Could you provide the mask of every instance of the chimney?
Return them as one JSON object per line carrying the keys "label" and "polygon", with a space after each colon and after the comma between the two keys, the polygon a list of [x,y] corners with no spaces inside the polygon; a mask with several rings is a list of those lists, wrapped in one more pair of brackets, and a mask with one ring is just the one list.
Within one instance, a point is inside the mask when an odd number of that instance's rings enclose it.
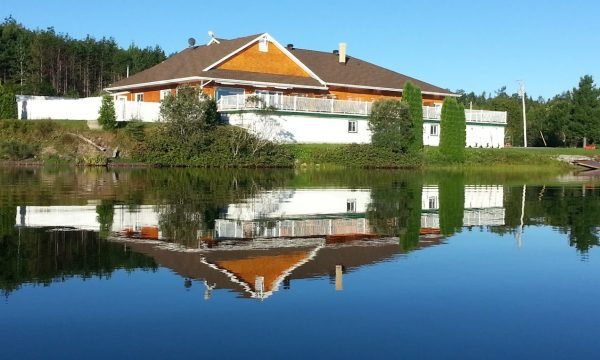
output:
{"label": "chimney", "polygon": [[346,62],[346,54],[347,44],[343,42],[342,42],[340,43],[339,44],[339,63],[341,63],[345,64]]}

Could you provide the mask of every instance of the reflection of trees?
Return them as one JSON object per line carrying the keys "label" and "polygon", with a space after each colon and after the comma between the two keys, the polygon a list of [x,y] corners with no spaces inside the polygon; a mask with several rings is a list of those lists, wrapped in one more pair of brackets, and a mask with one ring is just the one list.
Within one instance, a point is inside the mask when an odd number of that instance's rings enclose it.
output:
{"label": "reflection of trees", "polygon": [[[537,197],[529,198],[529,201],[533,204],[526,203],[526,208],[533,218],[536,213],[531,211],[539,203],[547,224],[559,227],[563,232],[568,233],[570,245],[582,252],[587,252],[591,247],[599,245],[600,207],[600,193],[599,189],[587,189],[584,187],[559,187],[546,189],[545,193],[541,198]],[[536,189],[532,189],[532,193],[537,194]]]}
{"label": "reflection of trees", "polygon": [[[563,233],[568,234],[570,245],[574,247],[581,252],[587,252],[591,247],[600,245],[599,237],[600,221],[600,189],[581,186],[527,186],[525,197],[525,225],[548,225],[553,226]],[[506,224],[510,229],[519,226],[522,198],[522,187],[509,187],[505,193]],[[506,229],[494,229],[495,232],[503,233]]]}
{"label": "reflection of trees", "polygon": [[[44,285],[74,277],[89,278],[93,276],[108,277],[117,269],[156,269],[157,265],[152,259],[144,255],[133,252],[119,244],[107,242],[99,238],[98,233],[87,231],[48,231],[48,229],[24,228],[17,228],[13,226],[12,233],[6,234],[3,228],[3,234],[0,238],[0,289],[7,294],[19,288],[23,283],[44,284]],[[3,214],[6,208],[0,208]]]}
{"label": "reflection of trees", "polygon": [[111,234],[114,216],[114,201],[106,200],[102,200],[100,205],[96,205],[97,219],[100,226],[99,234],[101,239],[105,239]]}
{"label": "reflection of trees", "polygon": [[367,216],[373,232],[383,235],[396,236],[400,236],[400,244],[405,251],[411,250],[418,245],[420,228],[422,183],[420,175],[394,172],[377,178],[372,185],[371,203],[367,210]]}
{"label": "reflection of trees", "polygon": [[440,230],[443,235],[450,236],[460,231],[463,225],[464,208],[465,198],[465,182],[462,174],[454,174],[450,173],[439,181],[439,212]]}
{"label": "reflection of trees", "polygon": [[236,171],[200,170],[183,169],[164,172],[148,178],[147,187],[153,189],[156,200],[160,208],[159,224],[164,238],[189,247],[196,246],[198,237],[211,234],[214,229],[215,221],[225,213],[229,204],[248,198],[259,192],[281,186],[290,181],[294,173],[290,171],[254,171],[240,170]]}

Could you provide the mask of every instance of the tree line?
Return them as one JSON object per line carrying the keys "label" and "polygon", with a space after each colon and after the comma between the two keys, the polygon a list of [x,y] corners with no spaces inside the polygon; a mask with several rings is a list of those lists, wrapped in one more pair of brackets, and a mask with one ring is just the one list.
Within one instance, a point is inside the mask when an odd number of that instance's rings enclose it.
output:
{"label": "tree line", "polygon": [[88,35],[85,39],[75,39],[66,34],[56,32],[54,28],[30,30],[11,17],[7,17],[0,25],[0,86],[11,89],[17,94],[78,97],[94,96],[100,93],[105,87],[127,76],[128,68],[131,75],[155,65],[166,59],[165,53],[159,46],[142,48],[132,44],[126,49],[120,48],[113,38],[96,39]]}
{"label": "tree line", "polygon": [[[585,144],[600,144],[600,91],[589,74],[581,77],[578,86],[569,91],[566,91],[547,100],[541,97],[534,99],[528,96],[525,97],[526,106],[527,138],[528,146],[553,147],[576,147]],[[509,95],[506,91],[506,86],[496,91],[494,96],[484,93],[478,95],[472,92],[467,93],[463,90],[455,91],[461,95],[459,99],[467,109],[471,106],[475,109],[506,111],[508,116],[505,137],[506,143],[515,146],[523,146],[523,119],[522,98],[516,93]]]}

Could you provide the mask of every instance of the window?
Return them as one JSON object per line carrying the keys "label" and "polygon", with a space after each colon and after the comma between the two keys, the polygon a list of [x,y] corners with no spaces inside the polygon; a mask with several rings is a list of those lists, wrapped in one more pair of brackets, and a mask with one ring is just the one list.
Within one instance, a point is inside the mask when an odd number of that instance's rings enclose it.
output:
{"label": "window", "polygon": [[163,89],[165,90],[160,90],[160,99],[161,101],[165,99],[167,96],[171,94],[171,90],[169,89]]}
{"label": "window", "polygon": [[276,108],[282,107],[283,93],[279,91],[256,90],[255,95],[262,99],[264,101],[264,105],[268,107],[269,106],[273,106]]}
{"label": "window", "polygon": [[259,51],[262,52],[268,52],[268,42],[267,38],[264,37],[259,40]]}
{"label": "window", "polygon": [[356,199],[348,199],[347,202],[347,210],[345,211],[355,213],[356,211]]}
{"label": "window", "polygon": [[223,87],[217,87],[216,92],[216,100],[218,101],[222,96],[237,95],[244,95],[245,92],[243,88]]}
{"label": "window", "polygon": [[357,121],[355,120],[349,120],[348,123],[348,132],[351,133],[356,133],[357,131]]}
{"label": "window", "polygon": [[437,209],[438,207],[438,198],[434,196],[432,196],[428,198],[428,209]]}
{"label": "window", "polygon": [[438,136],[438,126],[437,124],[433,124],[431,125],[430,126],[430,135],[433,136]]}
{"label": "window", "polygon": [[135,101],[138,102],[143,102],[144,100],[144,93],[136,93],[135,96]]}

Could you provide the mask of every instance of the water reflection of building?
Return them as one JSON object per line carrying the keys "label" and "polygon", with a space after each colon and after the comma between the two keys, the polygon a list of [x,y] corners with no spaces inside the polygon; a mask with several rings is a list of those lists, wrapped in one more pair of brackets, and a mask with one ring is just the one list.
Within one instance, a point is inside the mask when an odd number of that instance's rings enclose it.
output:
{"label": "water reflection of building", "polygon": [[[52,227],[69,228],[94,231],[100,231],[103,224],[99,212],[98,205],[82,205],[80,206],[22,206],[18,207],[16,223],[18,226],[29,227]],[[146,237],[153,238],[160,238],[160,233],[158,225],[159,221],[159,215],[157,207],[152,205],[126,206],[127,205],[114,205],[114,207],[110,207],[108,216],[111,220],[109,225],[110,231],[117,232],[129,231],[147,235]]]}
{"label": "water reflection of building", "polygon": [[[372,230],[366,215],[371,199],[371,190],[320,189],[294,190],[275,191],[262,193],[242,203],[228,205],[226,216],[215,221],[215,238],[301,237],[354,234],[373,234]],[[503,186],[497,185],[484,186],[476,185],[465,186],[463,226],[493,226],[504,225],[505,211],[503,204],[504,191]],[[439,209],[440,205],[439,186],[423,186],[422,195],[421,227],[431,229],[439,229]]]}
{"label": "water reflection of building", "polygon": [[329,189],[301,189],[264,192],[241,203],[229,205],[224,218],[216,220],[215,227],[215,238],[222,238],[289,237],[305,237],[341,234],[366,234],[370,232],[368,221],[365,217],[371,194],[369,190]]}
{"label": "water reflection of building", "polygon": [[[210,292],[215,289],[228,289],[237,293],[242,297],[264,299],[278,291],[290,289],[294,280],[328,276],[332,281],[332,288],[339,291],[343,290],[343,275],[365,266],[390,260],[402,254],[396,238],[370,240],[354,240],[343,243],[330,243],[322,239],[296,239],[291,245],[289,240],[275,239],[256,241],[240,241],[238,246],[227,247],[198,252],[190,251],[173,251],[167,247],[159,246],[154,243],[140,241],[126,242],[131,250],[152,257],[156,263],[172,270],[187,279],[194,279],[205,285],[205,298],[210,298]],[[423,248],[439,244],[441,237],[423,239],[416,248]]]}
{"label": "water reflection of building", "polygon": [[[331,189],[287,189],[260,193],[242,202],[229,204],[221,219],[215,221],[215,236],[208,248],[202,239],[198,240],[199,249],[182,248],[163,241],[141,241],[130,238],[161,239],[160,225],[164,225],[165,219],[161,215],[161,208],[151,205],[134,206],[114,205],[104,208],[102,204],[92,204],[80,206],[20,206],[17,213],[17,225],[29,227],[51,227],[73,228],[100,231],[109,224],[111,230],[126,235],[114,241],[123,241],[129,249],[152,257],[158,264],[171,269],[187,279],[184,285],[191,286],[191,279],[197,279],[205,285],[207,299],[213,289],[230,289],[244,297],[264,299],[280,289],[290,288],[292,280],[328,276],[338,291],[343,289],[343,275],[364,266],[388,260],[398,256],[404,251],[397,237],[376,237],[369,221],[372,197],[371,190]],[[464,226],[499,225],[504,224],[503,186],[466,186],[464,192]],[[439,228],[440,193],[437,186],[424,186],[421,195],[421,228]],[[438,235],[420,236],[409,250],[416,250],[441,243],[444,239]]]}
{"label": "water reflection of building", "polygon": [[[464,205],[463,226],[467,227],[474,226],[500,226],[505,224],[504,191],[504,187],[499,185],[468,185],[463,188],[465,193],[464,200]],[[424,228],[440,228],[440,213],[439,215],[440,203],[439,188],[436,184],[432,186],[424,186],[422,193],[422,205],[421,226]]]}
{"label": "water reflection of building", "polygon": [[[367,213],[371,202],[371,191],[366,189],[284,189],[280,190],[262,192],[242,202],[229,204],[223,217],[215,221],[214,239],[223,239],[277,238],[282,237],[294,238],[359,234],[374,235]],[[101,205],[90,204],[78,206],[21,206],[18,210],[16,222],[19,226],[38,227],[45,227],[49,226],[99,231],[103,225]],[[463,226],[495,226],[504,224],[505,212],[503,205],[504,190],[502,186],[489,186],[469,185],[464,188],[464,207]],[[137,237],[159,239],[161,235],[159,223],[160,215],[159,207],[152,205],[129,206],[123,205],[114,205],[109,208],[107,230]],[[439,229],[439,219],[440,199],[438,186],[424,186],[422,190],[421,203],[421,228]]]}

